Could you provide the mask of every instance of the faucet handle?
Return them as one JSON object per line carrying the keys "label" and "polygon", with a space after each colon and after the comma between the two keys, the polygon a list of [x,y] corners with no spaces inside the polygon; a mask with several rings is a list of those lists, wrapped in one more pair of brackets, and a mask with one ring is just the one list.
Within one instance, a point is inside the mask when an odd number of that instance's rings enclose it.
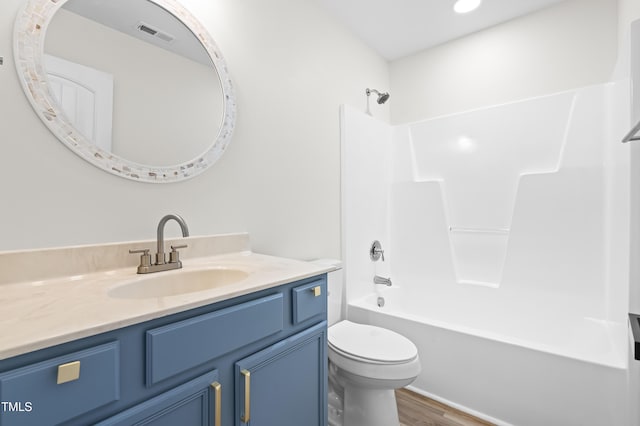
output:
{"label": "faucet handle", "polygon": [[183,245],[171,245],[170,248],[171,246],[170,258],[169,263],[178,263],[180,262],[179,257],[179,252],[176,250],[188,247],[189,246],[185,244]]}
{"label": "faucet handle", "polygon": [[149,253],[150,249],[143,249],[131,250],[130,248],[129,253],[132,254],[136,254],[141,253],[140,259],[140,263],[139,267],[147,267],[151,265],[151,256]]}
{"label": "faucet handle", "polygon": [[385,260],[384,255],[384,251],[379,241],[375,240],[371,245],[369,252],[370,258],[374,262],[380,259],[380,257],[384,263]]}

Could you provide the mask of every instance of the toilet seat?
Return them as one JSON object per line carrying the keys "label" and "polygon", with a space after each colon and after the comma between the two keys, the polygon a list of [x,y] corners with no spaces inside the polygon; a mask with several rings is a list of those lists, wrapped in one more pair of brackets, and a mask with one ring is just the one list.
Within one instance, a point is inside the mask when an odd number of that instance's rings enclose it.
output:
{"label": "toilet seat", "polygon": [[330,327],[328,331],[328,343],[330,348],[344,357],[366,363],[389,365],[407,363],[417,358],[418,351],[415,345],[407,338],[390,330],[379,327],[351,322],[344,320]]}
{"label": "toilet seat", "polygon": [[328,331],[328,349],[329,361],[341,371],[340,376],[347,377],[351,381],[365,387],[377,387],[390,389],[404,386],[413,381],[421,371],[417,348],[411,341],[399,334],[383,328],[355,323],[348,321],[343,321],[330,327]]}

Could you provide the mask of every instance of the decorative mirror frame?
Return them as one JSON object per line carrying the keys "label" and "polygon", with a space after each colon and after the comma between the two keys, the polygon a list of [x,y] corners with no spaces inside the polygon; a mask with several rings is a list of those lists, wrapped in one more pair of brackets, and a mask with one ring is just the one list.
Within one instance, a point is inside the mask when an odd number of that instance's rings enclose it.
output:
{"label": "decorative mirror frame", "polygon": [[53,94],[49,89],[43,61],[46,30],[54,15],[68,0],[28,0],[25,6],[18,14],[14,28],[14,58],[19,77],[24,91],[36,113],[56,137],[75,153],[92,164],[115,175],[137,181],[156,183],[175,182],[191,178],[203,172],[220,158],[231,140],[234,128],[236,115],[236,105],[233,85],[223,56],[209,33],[193,15],[175,0],[148,0],[172,14],[184,24],[199,40],[209,55],[217,72],[222,87],[223,103],[223,118],[221,127],[212,144],[203,154],[189,161],[171,166],[154,166],[135,163],[98,148],[77,130],[61,110]]}

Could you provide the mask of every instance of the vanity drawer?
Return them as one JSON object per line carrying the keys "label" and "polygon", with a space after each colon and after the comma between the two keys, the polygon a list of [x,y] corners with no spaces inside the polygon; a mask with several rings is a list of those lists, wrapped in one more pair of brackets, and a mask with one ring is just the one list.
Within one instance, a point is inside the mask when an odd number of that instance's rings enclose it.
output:
{"label": "vanity drawer", "polygon": [[293,323],[297,324],[315,316],[326,313],[327,309],[327,291],[325,279],[321,279],[293,288]]}
{"label": "vanity drawer", "polygon": [[[0,426],[58,424],[99,407],[119,399],[119,342],[113,342],[16,369],[0,374],[0,399],[5,405],[0,413]],[[5,404],[13,404],[13,408]]]}
{"label": "vanity drawer", "polygon": [[147,331],[146,336],[146,385],[150,386],[163,380],[214,359],[241,347],[283,330],[283,293],[265,297]]}

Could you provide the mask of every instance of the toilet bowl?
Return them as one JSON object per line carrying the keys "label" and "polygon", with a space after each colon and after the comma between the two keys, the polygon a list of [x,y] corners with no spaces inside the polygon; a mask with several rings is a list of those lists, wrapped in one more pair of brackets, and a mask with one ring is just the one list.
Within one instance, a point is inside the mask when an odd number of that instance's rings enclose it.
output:
{"label": "toilet bowl", "polygon": [[[416,346],[408,339],[398,333],[382,328],[343,320],[329,327],[328,336],[330,404],[329,422],[330,426],[395,426],[399,425],[395,393],[395,389],[406,386],[415,380],[421,369]],[[341,405],[341,410],[335,407]]]}
{"label": "toilet bowl", "polygon": [[337,268],[327,274],[328,298],[328,348],[329,368],[328,421],[329,426],[399,426],[399,421],[394,390],[411,384],[421,371],[417,348],[408,338],[385,328],[351,322],[345,319],[344,279],[340,261],[328,259],[319,259],[315,263]]}

